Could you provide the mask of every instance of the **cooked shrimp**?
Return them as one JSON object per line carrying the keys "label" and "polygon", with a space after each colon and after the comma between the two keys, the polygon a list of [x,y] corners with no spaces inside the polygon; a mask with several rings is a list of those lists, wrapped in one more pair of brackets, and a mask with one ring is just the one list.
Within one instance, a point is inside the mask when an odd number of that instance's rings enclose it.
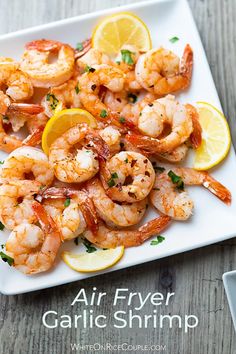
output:
{"label": "cooked shrimp", "polygon": [[40,149],[24,146],[26,147],[21,147],[12,152],[6,159],[2,167],[1,174],[1,180],[19,180],[26,179],[32,175],[35,180],[46,186],[51,184],[53,180],[54,176],[53,170],[52,166],[48,160],[48,157]]}
{"label": "cooked shrimp", "polygon": [[170,219],[168,216],[161,216],[157,218],[148,222],[136,230],[113,230],[107,227],[101,222],[98,229],[98,233],[92,233],[89,229],[84,233],[84,237],[94,244],[98,245],[99,247],[106,248],[114,248],[118,246],[122,245],[127,248],[128,247],[134,247],[140,245],[152,236],[161,232],[166,228],[169,223]]}
{"label": "cooked shrimp", "polygon": [[[47,88],[60,85],[67,81],[73,75],[74,65],[74,49],[67,44],[51,40],[47,40],[43,39],[42,40],[38,40],[27,43],[25,52],[23,54],[21,62],[21,69],[28,74],[35,87],[42,87]],[[58,55],[56,62],[50,63],[49,60],[50,54],[54,54],[57,53]]]}
{"label": "cooked shrimp", "polygon": [[30,79],[27,73],[24,72],[19,69],[19,64],[12,59],[3,57],[0,57],[0,88],[6,87],[6,94],[14,101],[19,101],[29,99],[33,94],[33,87]]}
{"label": "cooked shrimp", "polygon": [[193,52],[190,46],[186,45],[183,56],[181,60],[172,52],[163,48],[153,49],[140,56],[136,65],[135,71],[137,80],[144,89],[159,96],[163,96],[167,94],[186,89],[190,84],[192,74],[193,62]]}
{"label": "cooked shrimp", "polygon": [[157,176],[155,182],[154,187],[150,194],[151,203],[161,212],[177,220],[187,220],[192,214],[194,205],[192,199],[186,191],[178,190],[178,185],[172,182],[171,176],[174,176],[182,184],[181,187],[183,190],[184,184],[203,186],[225,203],[229,205],[231,202],[231,195],[230,191],[206,172],[196,170],[189,168],[173,168],[170,173],[166,171]]}
{"label": "cooked shrimp", "polygon": [[89,72],[83,74],[79,80],[80,90],[80,98],[83,105],[86,109],[98,119],[105,122],[112,118],[113,114],[107,106],[103,103],[99,97],[99,90],[101,86],[104,86],[113,92],[120,92],[123,88],[125,75],[122,71],[114,67],[108,65],[102,64],[104,65],[96,65],[91,68]]}
{"label": "cooked shrimp", "polygon": [[189,149],[187,145],[186,144],[182,144],[173,150],[173,151],[160,154],[156,154],[155,157],[157,157],[158,160],[162,160],[167,161],[171,163],[178,163],[184,160],[187,154]]}
{"label": "cooked shrimp", "polygon": [[[35,117],[40,114],[44,111],[44,108],[40,105],[36,104],[20,103],[11,103],[5,113],[4,121],[5,120],[7,119],[7,123],[10,123],[14,132],[17,132],[25,125],[26,121],[28,126],[28,122],[32,119],[34,123],[34,125],[36,125],[36,119]],[[36,126],[35,129],[30,129],[31,134],[36,128]],[[29,123],[31,127],[33,126]],[[37,126],[38,128],[38,123]]]}
{"label": "cooked shrimp", "polygon": [[99,130],[99,134],[104,141],[105,141],[109,148],[111,154],[115,154],[120,151],[120,143],[121,135],[119,131],[119,130],[114,127],[110,126],[107,126],[107,127],[101,130]]}
{"label": "cooked shrimp", "polygon": [[90,50],[92,45],[91,40],[91,38],[85,40],[80,43],[80,48],[76,48],[75,53],[75,59],[77,59],[83,56]]}
{"label": "cooked shrimp", "polygon": [[[152,110],[152,119],[143,121],[142,120],[143,115],[140,116],[141,120],[139,122],[139,129],[147,134],[156,136],[160,135],[164,128],[164,124],[167,124],[171,126],[171,133],[161,139],[136,134],[131,132],[126,138],[133,144],[142,149],[154,153],[164,153],[172,151],[186,141],[190,136],[193,131],[192,115],[193,111],[190,112],[188,108],[176,101],[174,96],[169,95],[164,98],[155,101],[155,110]],[[196,109],[195,112],[197,114]]]}
{"label": "cooked shrimp", "polygon": [[[53,166],[56,177],[62,182],[75,183],[83,182],[93,177],[99,170],[98,156],[106,157],[109,153],[109,149],[107,145],[98,134],[88,127],[88,125],[84,123],[85,124],[79,124],[71,128],[54,141],[50,148],[49,155],[49,159]],[[80,144],[82,148],[79,150],[75,148]],[[71,151],[73,148],[75,151]]]}
{"label": "cooked shrimp", "polygon": [[81,190],[74,190],[67,187],[51,187],[42,192],[40,197],[42,198],[45,207],[48,212],[53,218],[61,231],[62,235],[62,241],[74,238],[78,236],[83,233],[86,228],[90,229],[95,233],[97,229],[98,221],[96,210],[91,198],[88,195],[87,191]]}
{"label": "cooked shrimp", "polygon": [[77,108],[81,107],[81,105],[79,93],[79,84],[77,79],[76,77],[69,80],[65,83],[59,86],[51,88],[47,95],[43,98],[42,102],[41,102],[43,107],[45,108],[45,113],[48,117],[52,117],[54,115],[55,111],[56,108],[60,107],[60,110],[68,108]]}
{"label": "cooked shrimp", "polygon": [[0,89],[0,113],[1,115],[5,115],[7,111],[9,106],[10,106],[11,102],[10,97],[5,94]]}
{"label": "cooked shrimp", "polygon": [[101,183],[98,178],[96,178],[86,183],[89,194],[92,198],[97,211],[100,218],[104,220],[107,224],[111,226],[115,226],[124,227],[134,225],[140,222],[145,213],[147,204],[147,200],[146,198],[141,201],[130,204],[123,204],[121,205],[113,201],[107,196],[105,191]]}
{"label": "cooked shrimp", "polygon": [[147,157],[135,152],[129,151],[122,151],[115,155],[105,164],[101,165],[101,174],[103,185],[106,190],[107,195],[114,200],[121,202],[133,203],[145,199],[152,188],[155,178],[155,173],[151,163]]}
{"label": "cooked shrimp", "polygon": [[36,221],[35,216],[31,207],[34,201],[34,197],[40,190],[41,184],[36,181],[32,181],[23,180],[19,181],[10,181],[1,185],[0,188],[0,221],[4,224],[6,228],[12,230],[16,226],[24,222],[32,223]]}
{"label": "cooked shrimp", "polygon": [[14,267],[25,274],[34,274],[46,271],[52,267],[61,244],[60,233],[53,219],[47,214],[42,205],[36,202],[32,206],[35,215],[39,222],[40,226],[23,223],[17,226],[10,235],[6,243],[6,253],[14,259]]}

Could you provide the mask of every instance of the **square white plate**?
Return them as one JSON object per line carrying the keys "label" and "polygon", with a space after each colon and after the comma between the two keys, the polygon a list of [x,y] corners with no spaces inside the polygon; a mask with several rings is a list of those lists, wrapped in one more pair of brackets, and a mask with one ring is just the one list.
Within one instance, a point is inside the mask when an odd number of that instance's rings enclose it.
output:
{"label": "square white plate", "polygon": [[235,329],[236,332],[236,270],[234,271],[232,271],[224,273],[223,277],[223,281],[226,293],[228,300],[231,313]]}
{"label": "square white plate", "polygon": [[[206,101],[221,109],[221,107],[203,47],[191,13],[186,0],[174,0],[170,1],[158,0],[118,8],[82,16],[6,35],[0,38],[0,49],[1,55],[20,58],[25,43],[35,39],[48,38],[70,43],[72,46],[86,38],[91,37],[91,31],[99,20],[106,15],[121,11],[132,11],[143,19],[150,29],[154,48],[161,45],[172,50],[181,56],[186,43],[190,43],[194,52],[194,72],[190,89],[178,96],[181,101],[186,102]],[[214,176],[231,190],[233,197],[232,205],[228,207],[204,189],[199,187],[189,189],[195,203],[195,214],[187,223],[175,222],[163,233],[167,240],[155,247],[148,242],[139,247],[127,249],[123,258],[117,265],[108,271],[115,270],[146,262],[200,247],[236,236],[236,185],[235,181],[236,165],[235,153],[232,148],[225,162],[213,171]],[[32,277],[24,276],[1,261],[0,268],[0,291],[5,294],[16,294],[49,287],[82,279],[102,273],[90,274],[81,274],[69,269],[58,257],[58,264],[50,272]],[[66,242],[61,249],[77,250],[82,248]],[[168,40],[177,35],[180,39],[175,45]],[[6,236],[3,231],[0,236],[0,244],[5,242]],[[156,214],[150,210],[146,219],[154,218]],[[5,158],[1,152],[0,159]]]}

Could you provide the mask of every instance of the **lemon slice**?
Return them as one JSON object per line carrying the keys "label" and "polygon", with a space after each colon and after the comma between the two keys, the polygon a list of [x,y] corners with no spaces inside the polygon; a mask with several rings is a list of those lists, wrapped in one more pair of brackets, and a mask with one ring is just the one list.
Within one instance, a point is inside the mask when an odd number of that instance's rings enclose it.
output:
{"label": "lemon slice", "polygon": [[107,17],[97,25],[93,32],[92,39],[92,46],[108,54],[113,55],[118,53],[124,44],[134,45],[141,51],[148,51],[152,46],[150,34],[148,29],[145,23],[138,17],[131,13],[125,12],[121,12]]}
{"label": "lemon slice", "polygon": [[45,153],[48,154],[50,145],[59,137],[66,131],[77,124],[82,123],[86,123],[93,128],[96,128],[97,125],[96,120],[90,113],[85,110],[77,108],[71,108],[73,109],[68,109],[60,111],[53,116],[47,123],[43,132],[42,139],[42,148]]}
{"label": "lemon slice", "polygon": [[124,253],[124,246],[120,246],[113,249],[103,250],[99,250],[95,252],[91,253],[86,252],[78,254],[74,254],[70,252],[63,252],[62,257],[63,261],[71,268],[79,272],[94,272],[106,269],[116,264],[122,257]]}
{"label": "lemon slice", "polygon": [[225,117],[224,117],[223,113],[210,104],[205,102],[197,102],[200,123],[202,128],[202,143],[200,147],[196,150],[194,162],[194,168],[198,170],[206,170],[220,163],[227,155],[230,148],[231,140],[229,127]]}

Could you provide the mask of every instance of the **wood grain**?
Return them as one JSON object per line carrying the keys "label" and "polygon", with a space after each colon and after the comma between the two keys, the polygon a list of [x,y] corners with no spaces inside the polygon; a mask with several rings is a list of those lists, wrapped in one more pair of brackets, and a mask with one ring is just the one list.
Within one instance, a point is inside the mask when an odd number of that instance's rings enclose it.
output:
{"label": "wood grain", "polygon": [[[201,354],[232,354],[236,352],[236,339],[221,279],[223,272],[236,268],[236,240],[230,240],[222,243],[128,269],[75,283],[24,295],[14,296],[0,296],[0,353],[18,354],[33,353],[46,353],[53,354],[70,353],[70,343],[91,344],[98,342],[103,344],[109,342],[114,344],[125,342],[136,344],[160,344],[167,346],[166,353]],[[196,314],[200,321],[199,326],[188,334],[184,334],[182,329],[147,329],[119,330],[112,328],[104,329],[46,329],[41,323],[42,314],[48,310],[54,310],[61,314],[80,314],[81,306],[72,308],[70,303],[82,286],[90,295],[94,286],[110,295],[100,308],[94,308],[95,314],[102,313],[109,317],[112,311],[112,296],[117,288],[128,288],[132,291],[139,291],[144,294],[149,291],[160,291],[164,293],[172,290],[176,293],[174,301],[167,309],[163,306],[157,308],[159,314]],[[236,136],[235,112],[236,106],[235,94],[236,90],[235,69],[236,37],[236,0],[189,0],[204,45],[224,110],[231,124],[232,134]],[[30,0],[0,0],[0,34],[92,11],[134,2],[126,0]],[[152,306],[146,305],[140,314],[152,314]]]}

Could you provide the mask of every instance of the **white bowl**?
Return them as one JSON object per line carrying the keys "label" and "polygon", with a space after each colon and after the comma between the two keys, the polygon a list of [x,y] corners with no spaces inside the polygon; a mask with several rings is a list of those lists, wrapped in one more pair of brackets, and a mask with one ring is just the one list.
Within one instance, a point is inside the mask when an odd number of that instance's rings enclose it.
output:
{"label": "white bowl", "polygon": [[236,270],[234,271],[227,272],[223,274],[223,281],[228,300],[231,313],[235,329],[236,331]]}

